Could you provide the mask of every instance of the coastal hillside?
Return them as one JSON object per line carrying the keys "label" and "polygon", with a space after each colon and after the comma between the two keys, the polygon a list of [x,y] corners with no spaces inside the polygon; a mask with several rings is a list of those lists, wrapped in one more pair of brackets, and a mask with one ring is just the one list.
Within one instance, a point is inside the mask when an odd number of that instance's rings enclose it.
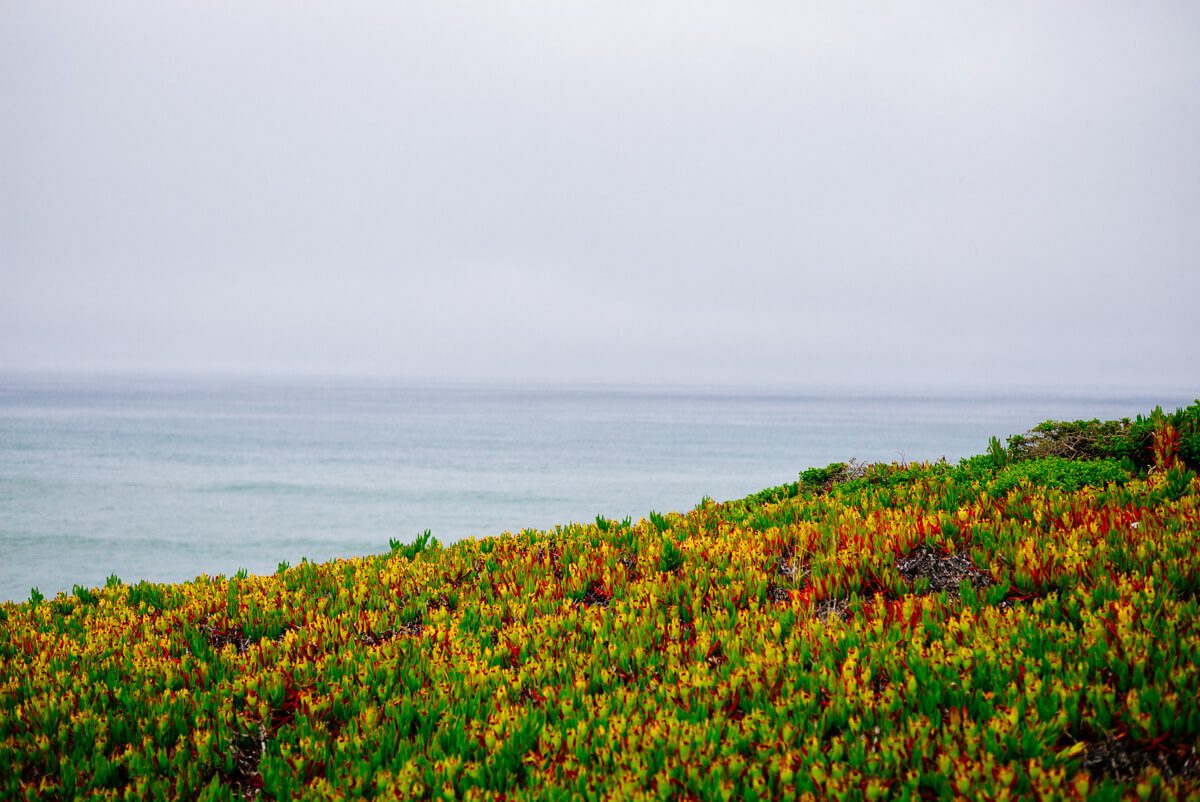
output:
{"label": "coastal hillside", "polygon": [[205,577],[178,585],[121,583],[0,606],[0,799],[652,799],[656,800],[813,799],[1200,799],[1200,407],[1199,403],[1126,421],[1046,422],[957,464],[838,464],[803,471],[794,481],[736,501],[703,500],[690,511],[581,523],[441,545],[427,535],[360,559],[283,566],[272,576]]}

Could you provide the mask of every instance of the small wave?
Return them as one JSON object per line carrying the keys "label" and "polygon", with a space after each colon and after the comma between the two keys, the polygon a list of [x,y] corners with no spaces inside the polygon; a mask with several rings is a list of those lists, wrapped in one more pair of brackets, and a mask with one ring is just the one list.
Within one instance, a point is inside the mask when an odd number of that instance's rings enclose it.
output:
{"label": "small wave", "polygon": [[301,483],[270,481],[252,481],[244,482],[222,483],[204,486],[200,490],[207,493],[260,494],[297,494],[317,492],[328,492],[337,488]]}
{"label": "small wave", "polygon": [[104,533],[49,533],[41,534],[0,532],[0,552],[10,549],[25,548],[34,549],[41,553],[54,552],[58,553],[100,549],[107,553],[113,553],[121,550],[141,552],[202,553],[213,547],[207,540],[196,540],[185,537],[174,538],[147,536],[116,535]]}

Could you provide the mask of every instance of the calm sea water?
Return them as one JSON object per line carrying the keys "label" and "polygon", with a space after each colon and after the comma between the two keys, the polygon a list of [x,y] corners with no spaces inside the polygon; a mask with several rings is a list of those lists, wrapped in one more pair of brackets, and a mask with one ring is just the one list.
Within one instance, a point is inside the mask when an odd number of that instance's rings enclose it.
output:
{"label": "calm sea water", "polygon": [[794,479],[800,469],[837,460],[954,459],[983,451],[989,435],[1019,432],[1043,418],[1130,417],[1155,405],[1185,405],[1187,397],[1024,395],[888,396],[636,388],[536,387],[274,380],[40,378],[0,376],[0,600],[26,599],[35,585],[48,596],[77,584],[96,586],[114,573],[126,580],[179,581],[204,573],[272,572],[280,561],[319,560],[387,551],[389,537],[408,541],[427,527],[444,541],[596,517],[644,516],[649,510],[691,509],[704,496],[728,499]]}

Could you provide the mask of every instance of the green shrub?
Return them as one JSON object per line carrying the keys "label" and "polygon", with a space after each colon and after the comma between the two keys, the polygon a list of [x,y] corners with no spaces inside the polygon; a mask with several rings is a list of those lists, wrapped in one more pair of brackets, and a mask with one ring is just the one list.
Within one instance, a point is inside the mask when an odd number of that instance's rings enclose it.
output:
{"label": "green shrub", "polygon": [[670,573],[675,571],[682,565],[683,559],[682,551],[676,543],[670,538],[664,538],[658,566],[659,571],[665,573]]}
{"label": "green shrub", "polygon": [[996,475],[997,471],[1007,466],[997,465],[992,454],[982,454],[971,457],[961,459],[957,465],[953,468],[951,474],[956,481],[970,482],[975,481],[985,481]]}
{"label": "green shrub", "polygon": [[1008,454],[1013,461],[1054,457],[1084,460],[1089,459],[1126,459],[1140,471],[1154,465],[1153,444],[1154,432],[1164,424],[1170,424],[1178,430],[1180,437],[1179,456],[1188,467],[1200,470],[1200,399],[1191,405],[1168,413],[1158,407],[1149,414],[1119,421],[1079,420],[1073,421],[1043,421],[1025,434],[1010,436]]}
{"label": "green shrub", "polygon": [[1200,469],[1200,426],[1197,430],[1187,435],[1181,435],[1179,449],[1179,456],[1186,464],[1196,469]]}
{"label": "green shrub", "polygon": [[649,519],[651,523],[658,532],[661,533],[665,532],[669,526],[669,521],[668,517],[652,510],[649,514]]}
{"label": "green shrub", "polygon": [[128,600],[131,606],[140,608],[143,604],[147,606],[152,606],[158,609],[165,609],[163,587],[142,580],[135,585],[130,586]]}
{"label": "green shrub", "polygon": [[1130,472],[1117,461],[1111,459],[1079,461],[1056,457],[1046,457],[1039,459],[1015,463],[999,471],[991,487],[994,496],[1001,496],[1024,481],[1040,486],[1072,491],[1088,486],[1100,487],[1112,482],[1123,484],[1129,480]]}
{"label": "green shrub", "polygon": [[411,560],[424,551],[437,548],[441,545],[432,535],[431,530],[427,529],[421,534],[417,536],[411,544],[404,544],[397,539],[393,538],[388,541],[391,548],[391,556],[399,556]]}
{"label": "green shrub", "polygon": [[796,497],[800,491],[800,482],[792,482],[763,490],[749,495],[743,498],[727,502],[723,507],[723,513],[728,519],[741,522],[760,511],[765,506],[775,504]]}
{"label": "green shrub", "polygon": [[1200,470],[1200,399],[1190,406],[1164,416],[1167,422],[1174,426],[1179,432],[1179,440],[1178,455],[1185,465],[1194,470]]}
{"label": "green shrub", "polygon": [[804,488],[818,491],[826,489],[843,474],[846,468],[846,463],[834,462],[823,468],[810,468],[800,473],[800,483]]}
{"label": "green shrub", "polygon": [[1176,501],[1186,494],[1190,488],[1193,474],[1189,470],[1182,468],[1174,468],[1167,472],[1166,482],[1162,490],[1164,498],[1171,501]]}
{"label": "green shrub", "polygon": [[996,436],[991,436],[989,440],[987,455],[994,467],[1000,469],[1006,467],[1009,461],[1009,453],[1001,442]]}
{"label": "green shrub", "polygon": [[779,502],[798,495],[800,486],[799,482],[792,482],[763,490],[745,497],[744,502],[753,505],[762,505]]}
{"label": "green shrub", "polygon": [[1092,420],[1062,421],[1046,420],[1024,434],[1011,436],[1008,440],[1010,454],[1013,460],[1027,460],[1054,457],[1081,460],[1126,456],[1134,457],[1149,449],[1151,427],[1136,426],[1129,421],[1102,421]]}

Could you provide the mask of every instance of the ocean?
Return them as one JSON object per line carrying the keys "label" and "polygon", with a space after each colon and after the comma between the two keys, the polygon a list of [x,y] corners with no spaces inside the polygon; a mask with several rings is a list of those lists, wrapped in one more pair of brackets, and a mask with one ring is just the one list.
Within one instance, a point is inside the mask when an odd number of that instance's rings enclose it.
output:
{"label": "ocean", "polygon": [[34,586],[48,597],[77,585],[97,586],[113,573],[125,581],[182,581],[203,574],[271,573],[281,561],[321,560],[385,552],[392,537],[407,542],[427,528],[443,542],[565,523],[691,509],[706,495],[721,501],[794,480],[799,470],[853,457],[865,461],[956,459],[985,450],[989,435],[1007,436],[1048,418],[1117,418],[1190,403],[1192,397],[1053,393],[886,394],[678,387],[484,384],[295,379],[0,376],[0,600],[25,600]]}

